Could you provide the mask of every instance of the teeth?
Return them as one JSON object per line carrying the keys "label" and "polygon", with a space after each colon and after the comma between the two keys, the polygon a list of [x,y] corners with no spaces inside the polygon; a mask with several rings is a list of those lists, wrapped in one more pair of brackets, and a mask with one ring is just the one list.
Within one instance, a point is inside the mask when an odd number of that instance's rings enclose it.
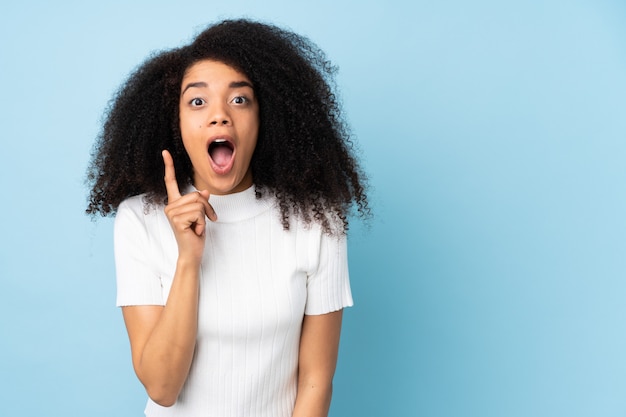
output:
{"label": "teeth", "polygon": [[228,142],[224,139],[218,139],[214,140],[214,143],[223,143]]}

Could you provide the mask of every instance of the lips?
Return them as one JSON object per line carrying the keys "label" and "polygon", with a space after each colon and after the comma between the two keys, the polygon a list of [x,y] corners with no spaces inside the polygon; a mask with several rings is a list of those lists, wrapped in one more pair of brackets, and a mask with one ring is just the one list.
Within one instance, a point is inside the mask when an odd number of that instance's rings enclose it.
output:
{"label": "lips", "polygon": [[235,150],[234,144],[231,138],[227,136],[221,136],[217,137],[214,137],[210,139],[208,147],[208,153],[211,166],[216,173],[222,175],[228,174],[233,167]]}

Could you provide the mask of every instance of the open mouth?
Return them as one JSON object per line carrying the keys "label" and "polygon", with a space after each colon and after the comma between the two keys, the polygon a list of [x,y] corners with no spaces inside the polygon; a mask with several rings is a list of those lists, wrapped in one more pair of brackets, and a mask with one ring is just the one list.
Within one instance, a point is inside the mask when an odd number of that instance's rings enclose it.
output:
{"label": "open mouth", "polygon": [[216,139],[209,144],[208,152],[211,159],[217,168],[225,168],[231,163],[233,156],[234,149],[234,145],[229,141],[225,139]]}

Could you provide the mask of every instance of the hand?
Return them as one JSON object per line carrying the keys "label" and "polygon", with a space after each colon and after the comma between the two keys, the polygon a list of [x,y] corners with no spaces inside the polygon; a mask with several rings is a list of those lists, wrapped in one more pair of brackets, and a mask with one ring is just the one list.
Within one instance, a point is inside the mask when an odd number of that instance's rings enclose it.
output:
{"label": "hand", "polygon": [[209,192],[205,190],[191,193],[181,196],[176,179],[173,159],[169,151],[165,150],[162,152],[165,168],[165,174],[164,179],[167,192],[168,203],[165,209],[165,213],[174,232],[179,250],[179,259],[186,259],[191,260],[199,264],[202,258],[206,237],[206,218],[216,222],[217,217],[212,207],[208,202]]}

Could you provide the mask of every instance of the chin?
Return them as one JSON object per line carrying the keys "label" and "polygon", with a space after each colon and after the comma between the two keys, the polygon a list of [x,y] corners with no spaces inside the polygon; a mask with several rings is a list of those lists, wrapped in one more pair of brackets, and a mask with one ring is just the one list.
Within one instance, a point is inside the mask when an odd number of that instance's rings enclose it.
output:
{"label": "chin", "polygon": [[206,175],[197,177],[198,181],[194,181],[196,188],[200,191],[204,189],[208,190],[211,194],[218,195],[223,195],[230,194],[246,190],[253,185],[253,183],[250,172],[237,175],[236,170],[233,170],[225,175],[219,175],[209,168],[206,173]]}
{"label": "chin", "polygon": [[247,185],[241,182],[238,183],[234,184],[231,183],[229,184],[220,183],[222,184],[211,184],[208,188],[211,192],[211,194],[219,195],[223,195],[230,194],[238,192],[243,191],[253,184]]}

